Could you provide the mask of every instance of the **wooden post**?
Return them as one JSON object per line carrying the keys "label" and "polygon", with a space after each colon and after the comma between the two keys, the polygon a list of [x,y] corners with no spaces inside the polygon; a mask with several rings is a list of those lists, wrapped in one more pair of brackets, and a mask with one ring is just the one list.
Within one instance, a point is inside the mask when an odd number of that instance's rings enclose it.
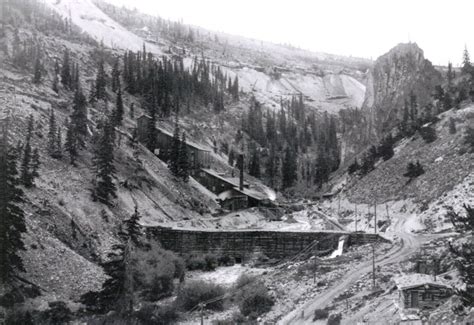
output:
{"label": "wooden post", "polygon": [[368,210],[367,215],[367,231],[369,231],[370,221],[370,204],[367,204],[367,212]]}
{"label": "wooden post", "polygon": [[355,204],[355,232],[357,232],[357,223],[358,219],[357,210],[357,204]]}
{"label": "wooden post", "polygon": [[375,290],[375,245],[376,244],[372,243],[372,263],[373,268],[372,273],[372,279],[373,280],[372,287],[374,292]]}
{"label": "wooden post", "polygon": [[341,217],[340,214],[340,205],[341,197],[339,194],[338,203],[338,217],[340,218]]}
{"label": "wooden post", "polygon": [[377,231],[377,204],[375,200],[374,205],[374,232],[376,235]]}
{"label": "wooden post", "polygon": [[200,306],[200,321],[201,325],[204,325],[204,318],[203,316],[204,304],[200,303],[199,308]]}

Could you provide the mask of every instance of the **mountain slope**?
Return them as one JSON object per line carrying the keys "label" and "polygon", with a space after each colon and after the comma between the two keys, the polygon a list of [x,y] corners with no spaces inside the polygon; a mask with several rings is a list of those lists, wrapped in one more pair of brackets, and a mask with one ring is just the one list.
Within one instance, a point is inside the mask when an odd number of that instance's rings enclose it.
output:
{"label": "mountain slope", "polygon": [[103,42],[105,46],[112,48],[118,48],[124,50],[129,50],[136,51],[141,50],[145,42],[149,51],[157,55],[163,54],[161,50],[158,46],[147,42],[138,36],[128,30],[113,20],[105,14],[94,4],[92,0],[45,0],[45,4],[54,10],[60,15],[71,20],[72,23],[76,25],[98,42]]}

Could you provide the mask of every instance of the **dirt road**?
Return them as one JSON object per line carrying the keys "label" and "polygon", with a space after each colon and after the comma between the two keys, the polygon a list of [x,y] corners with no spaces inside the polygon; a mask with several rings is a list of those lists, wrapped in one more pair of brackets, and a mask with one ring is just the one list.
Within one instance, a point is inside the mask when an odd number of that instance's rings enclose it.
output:
{"label": "dirt road", "polygon": [[[277,324],[311,324],[313,316],[314,310],[318,308],[320,309],[324,308],[338,295],[342,292],[347,289],[364,275],[372,270],[372,260],[359,265],[357,270],[352,270],[345,275],[332,287],[327,291],[316,297],[302,306],[296,309],[281,319]],[[382,256],[376,257],[376,265],[382,266],[402,261],[415,252],[420,245],[424,242],[429,240],[434,236],[428,236],[413,234],[410,227],[410,223],[408,218],[398,219],[391,232],[399,238],[399,244]]]}

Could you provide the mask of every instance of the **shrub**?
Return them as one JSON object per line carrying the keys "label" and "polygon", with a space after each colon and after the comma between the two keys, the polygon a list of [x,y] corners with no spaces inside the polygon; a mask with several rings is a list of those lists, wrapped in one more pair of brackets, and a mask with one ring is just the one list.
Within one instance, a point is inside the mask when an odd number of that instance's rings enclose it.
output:
{"label": "shrub", "polygon": [[426,143],[430,143],[436,140],[437,139],[436,130],[431,126],[425,126],[427,127],[422,127],[419,131],[421,136]]}
{"label": "shrub", "polygon": [[64,324],[69,322],[72,318],[72,313],[64,302],[61,301],[49,302],[49,309],[46,310],[40,313],[39,318],[39,324]]}
{"label": "shrub", "polygon": [[156,275],[153,279],[151,283],[149,288],[145,292],[145,296],[147,300],[151,301],[155,301],[165,297],[171,295],[174,289],[173,277],[170,275],[161,274],[163,275]]}
{"label": "shrub", "polygon": [[250,287],[242,297],[239,303],[239,309],[241,313],[245,316],[251,316],[251,318],[257,318],[258,316],[267,312],[271,309],[274,304],[274,300],[272,296],[270,296],[267,288],[261,282],[257,282],[256,284]]}
{"label": "shrub", "polygon": [[341,314],[337,313],[338,314],[331,314],[328,319],[327,324],[328,325],[339,325],[341,322],[342,317]]}
{"label": "shrub", "polygon": [[19,325],[17,324],[26,325],[32,325],[34,324],[33,319],[29,311],[21,310],[13,310],[9,313],[8,313],[5,319],[5,325]]}
{"label": "shrub", "polygon": [[470,127],[467,127],[465,132],[464,139],[464,144],[465,144],[470,148],[471,152],[474,152],[474,128]]}
{"label": "shrub", "polygon": [[358,171],[360,168],[360,166],[357,160],[357,158],[356,157],[354,161],[350,166],[349,164],[348,171],[349,175],[351,175]]}
{"label": "shrub", "polygon": [[218,261],[217,256],[211,253],[209,253],[204,256],[205,263],[205,271],[214,271],[218,266]]}
{"label": "shrub", "polygon": [[326,309],[316,309],[314,312],[313,322],[317,320],[326,319],[327,319],[329,315],[329,311]]}
{"label": "shrub", "polygon": [[[200,303],[211,299],[219,297],[224,295],[224,289],[220,286],[212,283],[208,283],[201,281],[193,281],[185,285],[180,291],[177,298],[177,303],[180,309],[184,311],[188,311],[196,306]],[[213,310],[223,310],[223,299],[207,304],[205,308]]]}
{"label": "shrub", "polygon": [[213,271],[216,269],[219,264],[217,256],[211,253],[209,253],[205,255],[189,255],[186,259],[186,268],[189,270],[194,270]]}
{"label": "shrub", "polygon": [[156,300],[172,294],[173,290],[173,278],[178,278],[183,281],[185,269],[183,260],[175,254],[169,251],[163,249],[157,244],[153,244],[144,248],[136,249],[133,253],[131,261],[134,286],[135,290],[144,290],[144,295],[147,299]]}
{"label": "shrub", "polygon": [[425,173],[425,172],[422,166],[418,160],[416,163],[409,162],[407,166],[407,170],[405,174],[403,176],[410,178],[410,182],[413,178],[415,178]]}
{"label": "shrub", "polygon": [[235,284],[235,289],[240,289],[256,282],[257,282],[257,280],[256,276],[249,275],[245,274],[241,274],[243,275],[240,275]]}
{"label": "shrub", "polygon": [[191,255],[186,258],[186,268],[189,270],[204,270],[206,266],[206,262],[203,256],[202,256]]}
{"label": "shrub", "polygon": [[254,276],[243,274],[236,280],[235,289],[239,291],[236,296],[240,311],[245,316],[249,316],[254,319],[260,315],[269,311],[274,303],[274,299],[269,294],[268,290],[262,282],[261,282]]}
{"label": "shrub", "polygon": [[218,260],[219,265],[227,266],[231,266],[235,264],[235,258],[233,256],[227,255],[223,255],[219,257]]}
{"label": "shrub", "polygon": [[158,306],[151,304],[147,304],[139,310],[134,313],[135,318],[139,320],[141,324],[145,325],[168,324],[172,324],[176,322],[178,318],[178,315],[175,306],[171,304]]}

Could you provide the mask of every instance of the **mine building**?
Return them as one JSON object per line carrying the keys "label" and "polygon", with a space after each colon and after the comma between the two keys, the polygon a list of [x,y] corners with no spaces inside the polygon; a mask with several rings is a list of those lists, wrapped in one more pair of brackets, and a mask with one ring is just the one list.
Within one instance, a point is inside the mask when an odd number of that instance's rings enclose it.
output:
{"label": "mine building", "polygon": [[[190,165],[193,170],[203,167],[209,168],[211,164],[211,152],[208,148],[187,139],[186,143],[188,151]],[[157,156],[164,161],[168,161],[172,149],[173,141],[173,133],[168,131],[163,128],[157,127],[155,125],[157,132],[157,147],[154,151]],[[142,115],[137,120],[137,132],[138,140],[143,143],[146,143],[149,126],[152,118],[147,115]]]}
{"label": "mine building", "polygon": [[395,279],[396,287],[399,294],[399,304],[401,309],[424,309],[428,310],[436,308],[445,302],[453,294],[453,290],[451,286],[440,279],[435,280],[435,279],[432,275],[422,274],[409,274]]}

